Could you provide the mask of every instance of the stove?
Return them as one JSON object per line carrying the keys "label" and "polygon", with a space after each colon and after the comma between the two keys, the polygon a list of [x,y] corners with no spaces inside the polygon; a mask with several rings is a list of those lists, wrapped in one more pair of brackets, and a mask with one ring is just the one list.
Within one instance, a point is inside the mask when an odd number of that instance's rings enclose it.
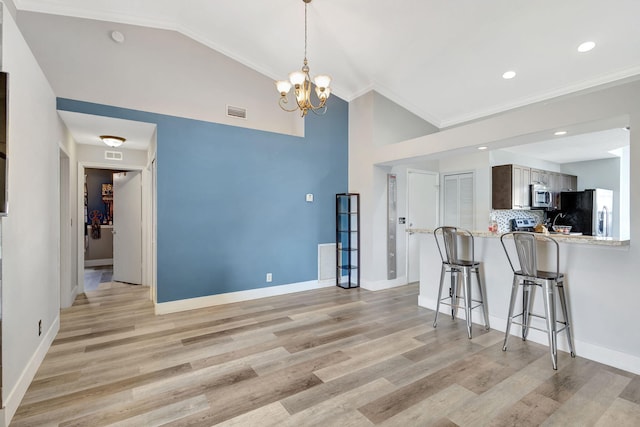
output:
{"label": "stove", "polygon": [[537,221],[533,218],[516,218],[511,220],[511,231],[521,231],[534,232]]}

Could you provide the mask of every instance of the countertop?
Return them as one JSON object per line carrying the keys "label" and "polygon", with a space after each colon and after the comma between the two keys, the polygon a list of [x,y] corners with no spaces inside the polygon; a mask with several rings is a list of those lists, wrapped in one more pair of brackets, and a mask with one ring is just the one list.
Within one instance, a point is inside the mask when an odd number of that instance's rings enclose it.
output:
{"label": "countertop", "polygon": [[[629,246],[630,242],[629,240],[623,240],[607,237],[599,237],[580,235],[567,235],[554,233],[550,233],[549,236],[559,242],[588,245],[607,246],[613,246],[618,247],[625,246]],[[472,231],[471,233],[474,237],[493,238],[499,238],[503,233],[499,232],[495,233],[487,231]],[[433,234],[433,229],[421,229],[407,228],[406,232],[429,234]]]}

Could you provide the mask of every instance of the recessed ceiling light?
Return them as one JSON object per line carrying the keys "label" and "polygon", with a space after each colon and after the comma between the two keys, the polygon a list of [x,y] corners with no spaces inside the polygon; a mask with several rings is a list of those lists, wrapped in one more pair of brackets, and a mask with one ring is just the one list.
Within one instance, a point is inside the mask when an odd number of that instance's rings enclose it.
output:
{"label": "recessed ceiling light", "polygon": [[489,148],[486,146],[481,146],[476,149],[481,150],[485,150]]}
{"label": "recessed ceiling light", "polygon": [[507,71],[501,76],[505,79],[511,79],[515,77],[516,76],[516,72],[514,71]]}
{"label": "recessed ceiling light", "polygon": [[591,41],[588,41],[583,43],[578,46],[577,50],[582,53],[587,52],[591,50],[595,47],[595,43]]}
{"label": "recessed ceiling light", "polygon": [[124,35],[122,32],[118,31],[112,31],[110,35],[111,35],[112,40],[118,43],[123,43],[125,39]]}
{"label": "recessed ceiling light", "polygon": [[559,136],[566,135],[567,133],[567,131],[558,131],[554,133],[554,135]]}

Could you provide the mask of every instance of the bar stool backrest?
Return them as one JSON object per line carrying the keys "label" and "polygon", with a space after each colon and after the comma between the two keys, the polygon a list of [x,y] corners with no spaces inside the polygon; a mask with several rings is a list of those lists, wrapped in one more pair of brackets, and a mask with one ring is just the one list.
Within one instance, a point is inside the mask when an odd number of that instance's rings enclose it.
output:
{"label": "bar stool backrest", "polygon": [[536,277],[538,273],[537,264],[536,241],[534,236],[529,234],[514,234],[513,238],[514,238],[516,250],[521,270],[524,275]]}
{"label": "bar stool backrest", "polygon": [[[537,245],[537,241],[550,242],[555,249],[555,264],[554,268],[557,278],[559,275],[559,246],[556,240],[546,235],[527,232],[509,232],[503,234],[500,239],[510,265],[515,274],[517,272],[520,274],[532,277],[538,277],[539,270],[537,253],[536,249]],[[512,236],[513,238],[519,265],[519,271],[514,265],[504,240],[506,236]]]}
{"label": "bar stool backrest", "polygon": [[[470,239],[470,255],[471,259],[466,261],[475,262],[473,235],[467,230],[450,226],[443,226],[434,230],[434,235],[442,261],[451,264],[459,264],[466,260],[463,259],[463,252],[459,246],[460,240],[461,238]],[[442,240],[444,248],[444,252],[439,240]]]}

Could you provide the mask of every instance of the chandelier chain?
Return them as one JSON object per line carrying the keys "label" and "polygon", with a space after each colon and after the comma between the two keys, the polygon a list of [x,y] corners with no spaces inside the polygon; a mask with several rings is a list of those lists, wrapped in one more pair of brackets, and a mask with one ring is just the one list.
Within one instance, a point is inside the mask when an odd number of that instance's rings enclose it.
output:
{"label": "chandelier chain", "polygon": [[305,43],[304,52],[304,56],[305,62],[307,59],[307,9],[308,3],[305,2],[305,39],[304,43]]}

